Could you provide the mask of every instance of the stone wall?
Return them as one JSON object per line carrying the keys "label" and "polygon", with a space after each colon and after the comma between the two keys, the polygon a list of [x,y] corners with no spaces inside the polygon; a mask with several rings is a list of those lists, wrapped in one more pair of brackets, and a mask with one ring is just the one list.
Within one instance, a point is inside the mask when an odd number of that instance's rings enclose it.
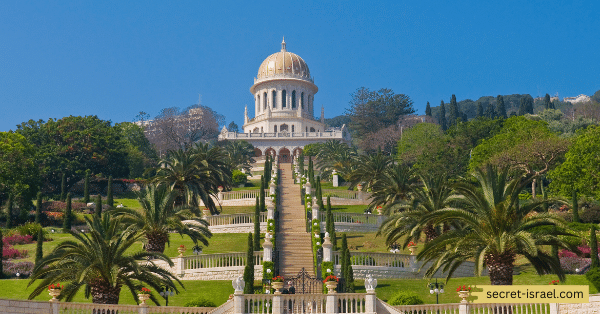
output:
{"label": "stone wall", "polygon": [[[243,224],[233,224],[225,225],[209,226],[209,229],[213,234],[218,233],[254,233],[254,223],[245,223]],[[266,223],[260,223],[260,229],[261,233],[266,233],[267,230]]]}
{"label": "stone wall", "polygon": [[[198,269],[186,270],[183,278],[180,279],[184,280],[232,280],[241,276],[243,276],[244,270],[245,267],[241,266],[235,267],[221,267]],[[256,280],[262,279],[263,268],[262,265],[255,265],[254,274]]]}
{"label": "stone wall", "polygon": [[[0,299],[0,313],[7,314],[20,314],[24,313],[35,314],[49,314],[53,313],[52,307],[52,303],[48,302],[44,302],[23,300],[10,300]],[[49,300],[52,297],[48,297]]]}

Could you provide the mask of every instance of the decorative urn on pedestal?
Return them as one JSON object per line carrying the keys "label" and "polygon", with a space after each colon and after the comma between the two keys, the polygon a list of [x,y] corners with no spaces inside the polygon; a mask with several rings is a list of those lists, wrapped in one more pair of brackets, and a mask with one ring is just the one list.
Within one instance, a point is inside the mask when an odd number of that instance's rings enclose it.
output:
{"label": "decorative urn on pedestal", "polygon": [[458,292],[460,299],[461,297],[461,302],[459,303],[468,303],[467,298],[470,296],[471,288],[470,286],[468,287],[465,285],[457,287],[457,292]]}
{"label": "decorative urn on pedestal", "polygon": [[328,275],[324,280],[324,282],[327,288],[327,293],[330,294],[335,294],[338,283],[338,279],[337,277],[333,275]]}
{"label": "decorative urn on pedestal", "polygon": [[143,306],[147,306],[146,301],[150,299],[150,293],[151,291],[147,288],[143,287],[140,289],[140,293],[138,293],[138,298],[141,303],[138,305]]}
{"label": "decorative urn on pedestal", "polygon": [[272,280],[271,285],[274,290],[274,294],[281,294],[281,289],[283,288],[284,282],[284,278],[280,276],[275,276],[277,277],[273,277]]}
{"label": "decorative urn on pedestal", "polygon": [[184,245],[180,245],[177,250],[179,254],[178,258],[179,257],[183,257],[184,252],[185,254],[186,248]]}
{"label": "decorative urn on pedestal", "polygon": [[408,245],[407,247],[411,253],[410,255],[415,255],[415,253],[417,249],[417,245],[413,242],[411,241]]}
{"label": "decorative urn on pedestal", "polygon": [[61,292],[64,287],[59,283],[57,284],[52,284],[48,286],[49,295],[53,297],[52,298],[50,301],[51,302],[56,302],[58,301],[57,297],[59,296]]}

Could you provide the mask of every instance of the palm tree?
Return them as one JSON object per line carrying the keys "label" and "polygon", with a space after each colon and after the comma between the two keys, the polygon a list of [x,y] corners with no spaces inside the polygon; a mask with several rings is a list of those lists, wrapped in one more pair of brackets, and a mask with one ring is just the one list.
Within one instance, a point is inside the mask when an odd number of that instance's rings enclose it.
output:
{"label": "palm tree", "polygon": [[320,171],[323,177],[328,177],[334,169],[340,176],[346,180],[348,180],[350,174],[354,168],[354,160],[358,155],[355,147],[351,147],[344,143],[337,140],[329,140],[324,143],[318,144],[318,150],[316,156],[316,161],[315,165]]}
{"label": "palm tree", "polygon": [[402,203],[409,198],[410,191],[417,181],[417,177],[413,175],[412,171],[407,165],[399,164],[395,164],[384,170],[382,174],[375,182],[372,187],[372,192],[370,208],[374,208],[380,206],[393,206]]}
{"label": "palm tree", "polygon": [[147,252],[156,252],[163,253],[166,245],[169,241],[169,232],[177,232],[181,235],[188,235],[196,245],[198,241],[208,246],[208,240],[212,235],[208,228],[208,223],[204,220],[200,218],[201,214],[200,210],[196,207],[186,206],[175,206],[175,202],[178,192],[173,190],[168,186],[162,184],[160,185],[149,185],[137,195],[139,203],[142,207],[142,211],[126,208],[117,208],[112,211],[117,216],[123,216],[123,222],[134,227],[142,232],[147,241],[145,248]]}
{"label": "palm tree", "polygon": [[[29,286],[37,281],[38,285],[28,297],[32,299],[47,289],[48,285],[58,283],[64,283],[60,298],[70,302],[78,291],[83,287],[87,299],[91,294],[93,303],[108,304],[118,304],[121,287],[126,286],[131,292],[133,297],[137,299],[137,292],[144,285],[160,291],[166,286],[178,291],[175,282],[181,285],[180,281],[167,270],[158,266],[152,261],[146,260],[150,257],[158,259],[173,267],[172,261],[166,256],[162,254],[143,252],[130,253],[131,247],[140,239],[141,234],[130,228],[123,230],[122,218],[111,218],[110,213],[106,213],[101,217],[84,217],[91,232],[83,233],[67,230],[75,239],[66,241],[59,244],[49,255],[45,257],[35,266]],[[158,306],[158,300],[152,295],[152,299]]]}
{"label": "palm tree", "polygon": [[250,172],[251,168],[251,164],[255,162],[253,158],[255,156],[254,147],[253,145],[246,141],[240,140],[235,141],[224,141],[223,148],[227,156],[227,162],[231,170],[237,169],[241,170],[244,169]]}
{"label": "palm tree", "polygon": [[[445,177],[419,176],[422,185],[418,186],[411,186],[410,198],[410,202],[402,203],[398,202],[387,208],[388,215],[391,216],[381,225],[378,235],[382,235],[386,237],[386,244],[389,246],[403,238],[403,246],[405,247],[412,241],[416,242],[421,238],[421,234],[424,233],[428,241],[433,240],[441,234],[441,229],[429,222],[423,220],[429,214],[447,208],[451,206],[453,193],[451,186]],[[454,228],[460,228],[460,226],[455,224]]]}
{"label": "palm tree", "polygon": [[350,175],[351,186],[355,186],[365,181],[366,185],[363,187],[367,189],[371,188],[375,182],[379,179],[386,169],[394,163],[393,157],[389,155],[385,155],[381,150],[374,154],[363,155],[356,158],[354,162],[356,167]]}
{"label": "palm tree", "polygon": [[[487,267],[492,285],[512,285],[514,262],[518,255],[525,257],[534,267],[539,274],[556,273],[561,280],[565,280],[559,261],[541,247],[554,245],[573,250],[577,249],[560,239],[557,235],[572,235],[565,231],[557,231],[565,227],[565,222],[552,214],[536,212],[537,208],[541,211],[544,200],[536,199],[520,204],[518,194],[533,178],[520,175],[510,178],[506,169],[501,171],[488,165],[485,169],[476,169],[473,174],[478,183],[477,185],[466,182],[457,183],[454,188],[459,195],[456,206],[435,211],[423,218],[422,224],[438,224],[452,222],[460,224],[464,227],[448,231],[426,244],[417,257],[421,261],[433,263],[426,273],[431,277],[439,268],[448,273],[448,279],[459,265],[468,259],[475,259],[475,271],[480,274],[483,267]],[[537,226],[556,226],[561,228],[557,229],[550,228],[540,230]]]}
{"label": "palm tree", "polygon": [[177,151],[171,151],[168,156],[160,161],[156,176],[152,180],[153,183],[165,183],[170,185],[172,189],[180,192],[181,199],[178,198],[177,203],[192,206],[198,206],[201,202],[214,214],[218,212],[217,207],[213,199],[216,198],[217,189],[220,185],[227,189],[231,184],[231,171],[226,161],[226,156],[223,150],[217,147],[210,148],[208,145],[199,144],[194,147],[186,151],[181,149]]}

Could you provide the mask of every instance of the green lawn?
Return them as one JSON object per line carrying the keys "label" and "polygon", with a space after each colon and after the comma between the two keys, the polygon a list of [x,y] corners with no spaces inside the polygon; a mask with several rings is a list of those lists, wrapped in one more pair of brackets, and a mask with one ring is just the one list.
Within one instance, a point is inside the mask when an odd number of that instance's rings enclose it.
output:
{"label": "green lawn", "polygon": [[[180,294],[174,296],[169,299],[169,304],[173,306],[182,306],[187,302],[196,298],[201,297],[212,300],[218,305],[224,303],[233,292],[231,281],[183,281],[185,288],[180,290]],[[399,291],[408,290],[417,292],[427,305],[436,302],[435,295],[430,295],[427,285],[430,281],[425,279],[378,279],[378,285],[376,289],[377,297],[386,301]],[[460,299],[455,291],[459,285],[490,285],[489,277],[467,277],[449,279],[445,289],[445,293],[439,295],[441,303],[458,303]],[[3,287],[0,291],[0,299],[26,299],[34,287],[26,287],[30,280],[17,280],[11,279],[0,281]],[[557,277],[553,275],[540,276],[528,273],[514,276],[514,285],[546,285]],[[587,280],[584,275],[568,275],[565,284],[574,285],[589,285],[589,294],[599,293]],[[120,304],[135,304],[130,292],[124,289],[121,293]],[[363,280],[355,280],[356,293],[365,293]],[[75,297],[74,302],[92,302],[84,298],[83,291]],[[34,300],[50,300],[49,295],[45,291]],[[255,281],[255,289],[260,287],[260,281]],[[442,277],[438,282],[446,282]]]}
{"label": "green lawn", "polygon": [[348,190],[348,186],[342,186],[334,187],[332,182],[328,182],[322,181],[321,183],[321,187],[323,190],[328,189],[329,189]]}
{"label": "green lawn", "polygon": [[332,211],[354,213],[358,213],[363,214],[365,210],[367,207],[367,205],[332,205]]}
{"label": "green lawn", "polygon": [[232,188],[232,191],[247,190],[256,190],[260,189],[261,180],[249,180],[245,185],[244,187],[238,187]]}
{"label": "green lawn", "polygon": [[255,209],[255,206],[222,206],[222,209],[221,214],[226,215],[242,213],[254,213]]}

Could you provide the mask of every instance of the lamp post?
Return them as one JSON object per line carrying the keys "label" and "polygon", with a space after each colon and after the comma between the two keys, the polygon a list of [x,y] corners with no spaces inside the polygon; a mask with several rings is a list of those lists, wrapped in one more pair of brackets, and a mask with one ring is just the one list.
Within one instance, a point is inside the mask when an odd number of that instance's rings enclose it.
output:
{"label": "lamp post", "polygon": [[167,286],[166,285],[163,292],[162,290],[159,294],[166,300],[165,306],[168,306],[168,300],[169,296],[173,296],[174,294],[173,290]]}
{"label": "lamp post", "polygon": [[192,249],[193,249],[193,253],[196,255],[198,255],[202,254],[203,249],[199,245],[195,245]]}
{"label": "lamp post", "polygon": [[430,294],[436,294],[436,304],[439,304],[439,295],[440,293],[444,293],[444,286],[446,286],[442,283],[438,283],[437,278],[436,279],[435,283],[429,283],[428,286],[430,290]]}

